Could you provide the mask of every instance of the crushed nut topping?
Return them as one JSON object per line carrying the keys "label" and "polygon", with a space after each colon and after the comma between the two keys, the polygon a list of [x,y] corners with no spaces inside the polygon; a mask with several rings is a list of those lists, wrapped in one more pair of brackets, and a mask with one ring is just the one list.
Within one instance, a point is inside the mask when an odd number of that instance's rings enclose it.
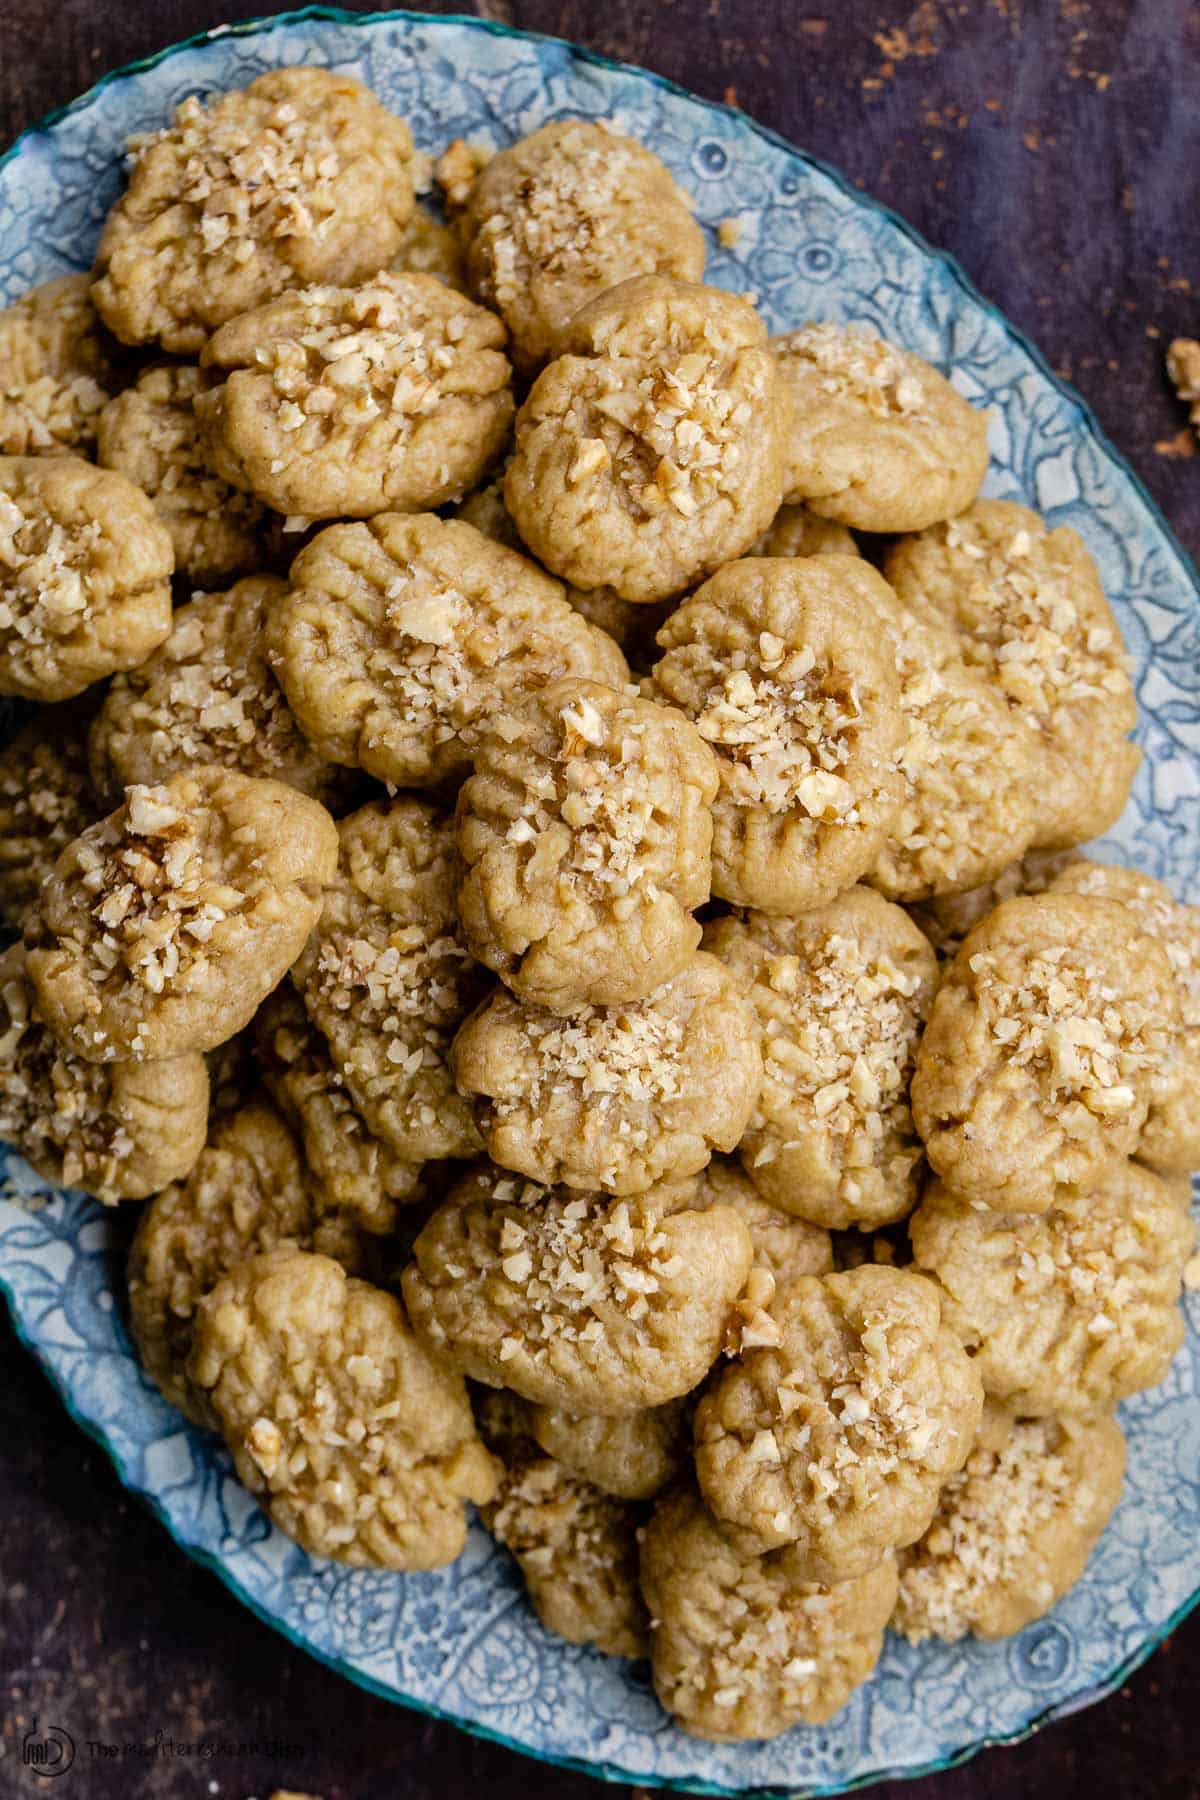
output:
{"label": "crushed nut topping", "polygon": [[830,395],[860,400],[877,418],[918,416],[925,410],[929,399],[920,375],[920,364],[874,333],[866,324],[856,323],[843,327],[828,323],[813,323],[773,340],[773,348],[781,358],[809,365],[816,373],[822,390]]}
{"label": "crushed nut topping", "polygon": [[[590,403],[602,432],[598,438],[581,429],[584,445],[604,444],[605,458],[588,448],[588,472],[608,461],[633,504],[645,514],[659,513],[667,504],[687,519],[735,485],[745,455],[743,440],[754,411],[749,399],[729,387],[727,377],[727,354],[706,323],[704,345],[664,343],[645,372],[635,376],[627,363],[620,359],[597,367],[600,390]],[[604,429],[606,422],[618,428],[616,432]]]}
{"label": "crushed nut topping", "polygon": [[33,647],[51,640],[69,638],[92,617],[94,603],[88,573],[103,537],[102,525],[95,519],[71,531],[45,513],[24,509],[8,494],[0,493],[0,633],[11,633]]}

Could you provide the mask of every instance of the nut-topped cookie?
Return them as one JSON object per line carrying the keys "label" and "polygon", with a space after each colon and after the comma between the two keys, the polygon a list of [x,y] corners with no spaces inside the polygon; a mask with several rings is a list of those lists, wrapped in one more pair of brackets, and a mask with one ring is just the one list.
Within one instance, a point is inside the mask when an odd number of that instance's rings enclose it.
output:
{"label": "nut-topped cookie", "polygon": [[710,897],[711,814],[718,783],[716,759],[683,714],[592,681],[570,678],[550,685],[489,720],[458,802],[458,844],[465,868],[459,903],[469,947],[520,997],[563,1013],[585,1004],[608,1005],[639,999],[680,971],[699,944],[701,929],[692,912]]}
{"label": "nut-topped cookie", "polygon": [[1068,894],[1045,894],[1006,900],[968,934],[943,978],[919,1049],[911,1092],[913,1114],[933,1169],[963,1197],[1003,1211],[1048,1211],[1063,1189],[1088,1183],[1135,1152],[1150,1108],[1171,1087],[1182,1038],[1177,986],[1165,950],[1114,901]]}
{"label": "nut-topped cookie", "polygon": [[761,320],[745,300],[715,289],[648,275],[635,277],[594,300],[573,318],[560,356],[540,374],[518,416],[515,454],[506,475],[505,499],[525,543],[555,573],[584,591],[608,584],[625,600],[646,603],[667,599],[748,548],[770,524],[782,499],[784,400]]}
{"label": "nut-topped cookie", "polygon": [[290,288],[318,281],[354,283],[385,267],[398,249],[413,206],[411,132],[402,120],[387,112],[365,86],[352,78],[313,67],[270,70],[243,89],[215,97],[207,106],[191,95],[176,108],[171,125],[133,141],[129,185],[108,216],[97,253],[92,297],[105,322],[125,344],[157,341],[174,354],[196,353],[220,324]]}
{"label": "nut-topped cookie", "polygon": [[524,1428],[529,1421],[512,1407],[507,1393],[484,1396],[475,1408],[481,1434],[504,1468],[495,1497],[481,1507],[481,1519],[497,1541],[511,1552],[520,1569],[534,1610],[546,1628],[571,1643],[592,1643],[605,1654],[630,1657],[646,1655],[648,1619],[638,1580],[638,1530],[644,1510],[624,1502],[543,1452]]}
{"label": "nut-topped cookie", "polygon": [[714,1150],[732,1150],[746,1128],[761,1083],[762,1067],[755,1021],[738,982],[717,959],[698,951],[681,972],[643,1000],[610,1008],[587,1007],[566,1019],[497,989],[464,1025],[453,1045],[451,1061],[459,1091],[477,1097],[476,1121],[492,1160],[542,1183],[620,1195],[639,1194],[659,1181],[693,1174],[705,1165]]}
{"label": "nut-topped cookie", "polygon": [[790,402],[790,424],[786,440],[786,499],[803,502],[814,512],[854,528],[874,532],[914,531],[959,513],[976,498],[988,461],[986,414],[971,407],[939,372],[917,355],[889,343],[863,324],[812,323],[771,340]]}
{"label": "nut-topped cookie", "polygon": [[695,1430],[697,1474],[703,1496],[717,1518],[745,1533],[747,1544],[761,1551],[793,1544],[798,1573],[811,1580],[838,1582],[867,1572],[891,1549],[914,1541],[928,1528],[943,1480],[964,1464],[975,1439],[984,1400],[980,1376],[945,1319],[935,1284],[906,1271],[868,1265],[852,1271],[800,1279],[778,1287],[770,1309],[779,1342],[747,1351],[718,1377],[697,1408]]}
{"label": "nut-topped cookie", "polygon": [[581,618],[564,599],[562,588],[527,558],[487,538],[469,525],[428,515],[383,513],[366,523],[334,526],[318,534],[291,566],[290,591],[273,609],[267,635],[271,661],[303,730],[320,753],[399,785],[430,786],[466,773],[486,720],[524,691],[573,673],[621,686],[628,670],[616,643]]}
{"label": "nut-topped cookie", "polygon": [[300,1140],[309,1181],[324,1209],[346,1213],[364,1231],[382,1234],[395,1229],[399,1207],[424,1198],[419,1163],[409,1161],[370,1131],[354,1103],[322,1035],[310,1019],[296,990],[284,981],[264,1003],[254,1020],[254,1036],[263,1082]]}
{"label": "nut-topped cookie", "polygon": [[1123,810],[1141,754],[1125,735],[1136,722],[1136,702],[1118,629],[1093,560],[1077,532],[1065,525],[1051,530],[1037,513],[1009,501],[979,500],[961,515],[894,546],[885,569],[903,605],[953,626],[966,661],[1002,692],[1012,712],[1036,733],[1040,751],[1036,845],[1046,848],[1069,848],[1105,831]]}
{"label": "nut-topped cookie", "polygon": [[362,1264],[362,1243],[349,1218],[323,1209],[306,1174],[296,1139],[269,1100],[259,1094],[217,1122],[188,1177],[163,1188],[143,1212],[131,1247],[127,1272],[131,1329],[143,1367],[167,1399],[193,1421],[212,1427],[216,1419],[204,1394],[185,1373],[196,1307],[224,1274],[248,1258],[286,1241],[337,1259],[356,1272]]}
{"label": "nut-topped cookie", "polygon": [[459,928],[455,901],[459,875],[452,817],[413,797],[368,803],[339,825],[340,859],[316,927],[290,974],[310,1017],[328,1043],[330,1054],[367,1129],[407,1160],[470,1155],[480,1147],[468,1102],[455,1091],[447,1059],[454,1034],[488,987],[487,974],[472,960]]}
{"label": "nut-topped cookie", "polygon": [[703,234],[692,217],[690,201],[654,153],[602,120],[555,119],[492,157],[474,182],[455,221],[465,245],[465,265],[474,291],[506,321],[520,368],[530,373],[561,349],[568,326],[583,306],[629,278],[646,273],[699,281],[707,258]]}
{"label": "nut-topped cookie", "polygon": [[57,1041],[38,1014],[21,946],[14,945],[0,956],[0,1138],[14,1145],[45,1180],[85,1190],[108,1204],[124,1199],[141,1199],[188,1173],[205,1143],[210,1084],[203,1059],[197,1052],[144,1064],[87,1062]]}
{"label": "nut-topped cookie", "polygon": [[966,1344],[988,1392],[1017,1414],[1091,1414],[1161,1380],[1185,1333],[1179,1307],[1183,1269],[1196,1241],[1192,1221],[1163,1181],[1134,1163],[1124,1163],[1095,1181],[1063,1194],[1051,1211],[1040,1215],[999,1213],[975,1205],[936,1182],[909,1224],[915,1259],[943,1288],[946,1320]]}
{"label": "nut-topped cookie", "polygon": [[1056,871],[1050,883],[1051,891],[1104,898],[1127,905],[1139,928],[1162,944],[1174,973],[1182,1024],[1182,1047],[1166,1090],[1153,1101],[1138,1143],[1138,1159],[1165,1173],[1184,1174],[1200,1167],[1200,907],[1178,903],[1165,885],[1135,869],[1080,860]]}
{"label": "nut-topped cookie", "polygon": [[19,931],[28,912],[38,898],[62,849],[98,818],[101,808],[91,784],[87,752],[86,711],[69,706],[42,709],[0,749],[0,922]]}
{"label": "nut-topped cookie", "polygon": [[246,578],[224,592],[199,594],[173,613],[169,638],[135,669],[114,679],[90,731],[90,752],[93,773],[100,793],[117,797],[127,785],[156,783],[197,764],[220,765],[251,776],[271,778],[328,803],[333,802],[347,789],[347,771],[324,760],[301,733],[265,657],[264,632],[272,609],[287,590],[281,579],[265,576]]}
{"label": "nut-topped cookie", "polygon": [[896,1598],[895,1560],[888,1557],[861,1574],[826,1588],[806,1578],[803,1557],[794,1545],[758,1556],[736,1545],[705,1510],[695,1493],[685,1490],[660,1502],[642,1536],[641,1581],[652,1617],[651,1668],[655,1690],[662,1704],[690,1734],[720,1742],[772,1738],[798,1724],[819,1725],[834,1716],[872,1673],[883,1647],[884,1630]]}
{"label": "nut-topped cookie", "polygon": [[788,915],[830,899],[871,869],[884,845],[902,790],[896,761],[903,735],[896,682],[871,609],[871,590],[885,584],[863,560],[835,556],[802,559],[748,558],[726,565],[670,616],[657,637],[664,653],[651,672],[651,693],[685,712],[717,754],[721,785],[714,807],[713,892],[726,900]]}
{"label": "nut-topped cookie", "polygon": [[716,1205],[700,1212],[688,1206],[686,1184],[665,1186],[628,1199],[538,1186],[487,1164],[458,1184],[415,1241],[413,1262],[403,1273],[403,1288],[410,1319],[431,1350],[478,1381],[510,1388],[526,1398],[584,1413],[617,1415],[664,1404],[696,1387],[718,1357],[730,1315],[752,1265],[750,1234],[733,1209]]}
{"label": "nut-topped cookie", "polygon": [[705,946],[744,978],[758,1019],[764,1064],[764,1084],[739,1153],[745,1172],[768,1203],[827,1228],[872,1228],[903,1216],[914,1205],[922,1155],[907,1098],[919,1037],[937,985],[937,959],[923,934],[904,912],[864,887],[854,887],[831,903],[787,920],[749,911],[718,920],[706,931]]}
{"label": "nut-topped cookie", "polygon": [[212,471],[205,458],[194,402],[210,383],[195,364],[171,364],[152,367],[106,405],[96,425],[96,461],[130,479],[150,500],[172,540],[176,572],[201,586],[214,586],[235,576],[254,573],[264,566],[278,523],[258,499],[239,491]]}
{"label": "nut-topped cookie", "polygon": [[411,1332],[396,1297],[351,1276],[329,1258],[282,1245],[235,1267],[198,1306],[188,1370],[193,1383],[206,1393],[245,1486],[260,1497],[275,1523],[311,1553],[360,1566],[405,1570],[434,1568],[454,1560],[466,1542],[466,1502],[486,1503],[496,1489],[496,1465],[477,1437],[464,1383],[425,1353]]}
{"label": "nut-topped cookie", "polygon": [[969,1633],[982,1640],[1009,1637],[1040,1616],[1080,1578],[1089,1555],[1120,1498],[1125,1458],[1124,1440],[1118,1422],[1104,1415],[1084,1420],[1033,1419],[999,1421],[998,1442],[980,1442],[962,1471],[950,1477],[943,1490],[934,1522],[920,1542],[900,1554],[900,1586],[892,1627],[914,1644],[933,1638],[952,1643]]}
{"label": "nut-topped cookie", "polygon": [[194,401],[209,460],[216,474],[286,515],[316,518],[368,516],[390,509],[422,510],[459,498],[473,486],[504,446],[514,411],[501,322],[430,275],[382,272],[357,288],[315,286],[288,293],[227,323],[208,341],[200,360],[215,382]]}
{"label": "nut-topped cookie", "polygon": [[64,454],[45,457],[0,457],[0,693],[47,701],[67,700],[114,671],[134,667],[165,638],[170,628],[173,555],[170,539],[146,496],[120,475],[99,469],[75,456]]}
{"label": "nut-topped cookie", "polygon": [[325,808],[287,786],[218,768],[201,767],[178,774],[160,785],[132,787],[121,807],[77,838],[62,854],[26,931],[29,971],[43,1016],[68,1046],[90,1061],[146,1060],[214,1047],[238,1032],[296,959],[320,913],[323,889],[336,873],[337,831]]}
{"label": "nut-topped cookie", "polygon": [[40,285],[0,313],[0,456],[22,456],[74,451],[87,456],[95,445],[99,414],[119,380],[113,357],[114,346],[99,321],[89,295],[90,279],[86,274],[68,274]]}

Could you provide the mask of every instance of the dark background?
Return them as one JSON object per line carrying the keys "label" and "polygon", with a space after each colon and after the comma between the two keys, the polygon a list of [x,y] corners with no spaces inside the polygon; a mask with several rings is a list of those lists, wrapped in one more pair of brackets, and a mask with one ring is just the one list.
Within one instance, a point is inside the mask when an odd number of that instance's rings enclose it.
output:
{"label": "dark background", "polygon": [[[1039,344],[1052,364],[1076,384],[1195,556],[1200,556],[1200,458],[1163,373],[1163,348],[1174,334],[1200,336],[1200,5],[1186,0],[931,0],[917,6],[856,0],[477,0],[476,13],[576,40],[737,106],[830,161],[957,256],[977,285]],[[58,1791],[19,1768],[19,1743],[36,1713],[86,1738],[268,1734],[307,1747],[286,1761],[77,1765],[62,1790],[92,1800],[175,1800],[218,1793],[224,1800],[266,1800],[276,1786],[303,1789],[330,1800],[597,1799],[623,1791],[530,1762],[367,1696],[291,1649],[185,1558],[118,1484],[105,1459],[71,1424],[43,1377],[6,1330],[0,1333],[0,1797]],[[1019,1747],[992,1751],[961,1769],[912,1784],[881,1784],[876,1800],[1125,1800],[1128,1795],[1200,1800],[1200,1616],[1195,1617],[1115,1697]],[[0,43],[0,144],[112,68],[198,30],[278,8],[241,0],[7,0]]]}

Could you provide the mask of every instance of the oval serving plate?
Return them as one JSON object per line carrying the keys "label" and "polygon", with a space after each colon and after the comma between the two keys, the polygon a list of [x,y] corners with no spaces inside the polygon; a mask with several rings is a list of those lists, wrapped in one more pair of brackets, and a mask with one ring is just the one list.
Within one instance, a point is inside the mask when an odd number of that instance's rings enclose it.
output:
{"label": "oval serving plate", "polygon": [[[125,1484],[147,1501],[179,1544],[292,1641],[370,1690],[543,1758],[617,1780],[698,1793],[829,1795],[878,1779],[940,1768],[1095,1700],[1120,1683],[1200,1597],[1200,1295],[1189,1295],[1189,1337],[1165,1385],[1121,1408],[1131,1454],[1125,1496],[1082,1581],[1049,1615],[1006,1643],[913,1648],[891,1639],[875,1676],[832,1723],[759,1745],[713,1746],[686,1737],[655,1704],[644,1666],[613,1661],[550,1637],[526,1607],[511,1563],[475,1525],[464,1556],[450,1570],[408,1577],[349,1569],[309,1557],[267,1524],[213,1440],[187,1426],[142,1378],[112,1297],[120,1272],[110,1214],[78,1193],[50,1195],[17,1157],[0,1149],[0,1276],[18,1332],[46,1369],[76,1420],[107,1450]],[[122,140],[162,124],[184,96],[243,85],[269,68],[303,62],[357,74],[411,123],[420,148],[435,151],[456,135],[498,146],[557,116],[604,116],[652,147],[696,198],[703,225],[739,220],[735,247],[711,246],[708,280],[754,294],[775,331],[813,319],[860,318],[947,368],[966,397],[993,408],[989,493],[1022,500],[1079,529],[1096,557],[1136,666],[1144,763],[1130,807],[1108,848],[1200,899],[1200,589],[1194,572],[1140,485],[1103,439],[1089,412],[947,258],[827,169],[737,113],[696,99],[656,77],[551,41],[472,20],[387,14],[364,17],[315,8],[194,38],[113,77],[24,136],[0,165],[0,294],[6,304],[37,282],[89,262],[104,214],[119,191]]]}

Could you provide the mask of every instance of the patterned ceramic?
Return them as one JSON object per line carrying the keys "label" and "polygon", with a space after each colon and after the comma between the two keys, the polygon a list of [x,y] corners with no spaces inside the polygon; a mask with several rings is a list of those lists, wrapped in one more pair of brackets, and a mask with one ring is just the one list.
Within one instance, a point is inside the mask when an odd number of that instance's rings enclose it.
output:
{"label": "patterned ceramic", "polygon": [[[1121,1409],[1131,1448],[1126,1494],[1081,1583],[1050,1615],[1007,1643],[914,1649],[891,1641],[875,1678],[830,1725],[754,1746],[710,1747],[678,1732],[654,1702],[644,1666],[611,1661],[550,1638],[528,1610],[509,1562],[476,1527],[463,1559],[444,1572],[407,1578],[350,1570],[309,1558],[268,1525],[211,1439],[187,1427],[142,1379],[121,1322],[111,1225],[95,1203],[70,1192],[31,1206],[40,1184],[10,1155],[6,1181],[19,1198],[0,1205],[0,1271],[18,1330],[52,1377],[76,1419],[107,1449],[126,1485],[146,1498],[175,1539],[287,1636],[364,1686],[545,1758],[640,1784],[703,1793],[831,1794],[876,1778],[937,1767],[1090,1702],[1117,1685],[1197,1599],[1200,1586],[1200,1296],[1192,1295],[1189,1341],[1163,1387]],[[697,198],[701,222],[741,221],[736,246],[711,250],[710,280],[756,294],[774,329],[812,318],[862,318],[952,371],[963,394],[993,408],[991,494],[1019,498],[1080,529],[1097,558],[1136,665],[1145,761],[1129,811],[1109,846],[1200,899],[1200,598],[1195,575],[1136,480],[1105,443],[1089,413],[947,259],[930,251],[903,223],[743,116],[693,99],[659,79],[547,41],[479,23],[393,14],[364,19],[319,9],[209,35],[115,77],[22,139],[0,170],[0,294],[11,300],[37,281],[88,262],[104,212],[118,192],[122,140],[161,123],[184,96],[237,86],[280,64],[309,63],[355,73],[412,123],[420,146],[433,151],[457,134],[499,145],[558,115],[607,117],[652,146]]]}

